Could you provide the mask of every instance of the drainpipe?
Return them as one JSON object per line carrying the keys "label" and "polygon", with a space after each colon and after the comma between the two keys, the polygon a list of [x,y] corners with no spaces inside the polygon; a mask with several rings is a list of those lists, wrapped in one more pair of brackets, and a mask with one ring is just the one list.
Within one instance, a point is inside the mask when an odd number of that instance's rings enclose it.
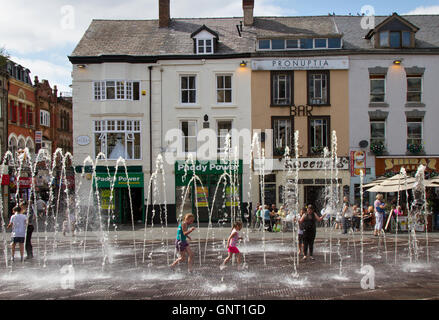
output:
{"label": "drainpipe", "polygon": [[[151,177],[153,172],[152,147],[152,72],[153,66],[148,66],[149,72],[149,119],[149,123],[150,143],[150,182],[152,185]],[[153,190],[152,190],[151,186],[149,186],[151,191],[149,196],[151,197],[150,201],[149,201],[152,206],[153,204]],[[147,212],[144,214],[146,215],[149,213]]]}

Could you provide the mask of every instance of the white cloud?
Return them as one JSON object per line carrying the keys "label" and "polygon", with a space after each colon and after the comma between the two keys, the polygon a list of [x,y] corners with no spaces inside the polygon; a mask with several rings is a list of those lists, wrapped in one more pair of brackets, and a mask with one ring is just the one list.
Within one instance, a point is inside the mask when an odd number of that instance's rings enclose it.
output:
{"label": "white cloud", "polygon": [[71,83],[71,67],[68,66],[55,64],[48,61],[41,60],[37,59],[25,59],[15,56],[11,56],[11,60],[27,68],[31,71],[31,78],[33,83],[34,77],[37,76],[41,82],[43,79],[48,80],[52,88],[55,85],[57,85],[59,91],[67,92],[72,90],[68,87]]}
{"label": "white cloud", "polygon": [[407,15],[428,15],[439,14],[439,5],[435,5],[437,6],[421,6],[414,9],[406,13],[403,14]]}
{"label": "white cloud", "polygon": [[[26,0],[15,0],[13,1],[3,1],[0,13],[0,47],[5,47],[15,61],[30,69],[33,75],[38,75],[40,79],[45,78],[52,84],[58,84],[68,91],[70,82],[70,70],[67,58],[86,31],[92,19],[158,19],[158,0],[128,0],[124,1],[108,0],[46,0],[42,1]],[[210,17],[243,17],[242,0],[171,0],[170,6],[171,16],[175,18]],[[298,14],[294,9],[285,9],[276,4],[276,0],[255,0],[254,16],[282,16]]]}

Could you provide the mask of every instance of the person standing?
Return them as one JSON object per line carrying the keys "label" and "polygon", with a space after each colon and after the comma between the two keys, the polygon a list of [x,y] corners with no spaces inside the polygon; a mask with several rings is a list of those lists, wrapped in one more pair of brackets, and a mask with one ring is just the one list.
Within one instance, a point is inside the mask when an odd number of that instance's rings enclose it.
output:
{"label": "person standing", "polygon": [[314,260],[313,255],[314,239],[315,241],[317,222],[323,221],[323,217],[319,216],[314,210],[314,208],[312,205],[308,205],[306,214],[302,215],[299,221],[302,225],[303,231],[303,239],[304,249],[303,247],[304,253],[303,260],[305,260],[309,257],[312,260]]}
{"label": "person standing", "polygon": [[272,232],[271,217],[271,215],[268,204],[267,206],[266,204],[263,212],[264,226],[265,227],[263,228],[268,227],[267,231]]}
{"label": "person standing", "polygon": [[350,225],[352,216],[352,209],[350,205],[349,200],[347,196],[346,195],[343,199],[343,207],[342,211],[341,220],[343,228],[342,234],[347,234],[347,231]]}
{"label": "person standing", "polygon": [[189,234],[195,230],[195,227],[188,228],[194,222],[195,218],[192,213],[187,213],[184,217],[182,222],[178,225],[177,235],[175,243],[176,249],[180,256],[169,266],[173,268],[182,261],[184,261],[187,255],[188,268],[188,272],[191,273],[192,271],[192,264],[194,255],[188,243],[187,239],[192,240]]}
{"label": "person standing", "polygon": [[237,242],[243,238],[239,236],[239,232],[242,228],[242,223],[241,221],[237,221],[233,224],[233,228],[227,242],[228,255],[221,266],[220,267],[221,270],[223,270],[234,254],[236,256],[238,269],[238,271],[240,266],[241,260],[241,255],[239,250],[237,247]]}
{"label": "person standing", "polygon": [[[35,220],[35,214],[34,207],[31,201],[29,207],[24,201],[20,203],[21,211],[22,209],[22,214],[27,214],[27,222],[26,239],[25,243],[26,255],[26,260],[33,259],[32,235],[34,230]],[[28,212],[27,208],[29,208]]]}
{"label": "person standing", "polygon": [[12,216],[9,224],[7,228],[12,228],[12,242],[11,246],[12,252],[12,256],[11,260],[15,262],[15,251],[16,245],[18,242],[20,250],[21,262],[23,262],[24,249],[24,245],[26,233],[26,228],[27,218],[24,214],[24,212],[18,205],[12,209],[14,213]]}
{"label": "person standing", "polygon": [[375,219],[374,236],[378,236],[383,228],[384,215],[385,211],[385,203],[381,200],[383,200],[383,195],[379,193],[376,197],[376,201],[374,203]]}

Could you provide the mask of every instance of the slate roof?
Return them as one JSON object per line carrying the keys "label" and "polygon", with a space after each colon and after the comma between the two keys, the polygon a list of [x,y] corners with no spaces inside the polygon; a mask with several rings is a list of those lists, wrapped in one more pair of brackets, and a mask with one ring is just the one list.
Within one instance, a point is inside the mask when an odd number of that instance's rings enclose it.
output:
{"label": "slate roof", "polygon": [[[110,55],[149,56],[195,55],[193,51],[194,45],[190,35],[204,25],[218,33],[219,37],[218,50],[213,56],[241,54],[264,55],[268,53],[256,53],[257,38],[274,38],[328,36],[343,36],[344,44],[343,49],[334,51],[342,52],[349,50],[368,50],[373,49],[372,42],[364,38],[369,31],[361,28],[361,16],[303,16],[301,17],[255,17],[253,27],[243,26],[242,37],[239,36],[236,26],[242,21],[243,17],[225,18],[190,18],[171,19],[169,28],[158,28],[158,20],[93,20],[88,29],[69,58],[82,57],[96,57]],[[417,49],[439,48],[439,15],[404,15],[403,17],[421,29],[416,34],[416,43]],[[375,24],[377,25],[389,16],[375,16]],[[297,51],[289,51],[289,54],[302,54]],[[307,55],[310,51],[304,51]]]}

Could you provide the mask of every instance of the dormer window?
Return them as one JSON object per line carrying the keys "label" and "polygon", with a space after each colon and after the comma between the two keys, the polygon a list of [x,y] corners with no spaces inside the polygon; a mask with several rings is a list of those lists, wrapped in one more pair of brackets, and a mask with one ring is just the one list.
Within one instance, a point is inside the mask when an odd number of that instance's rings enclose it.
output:
{"label": "dormer window", "polygon": [[379,24],[366,35],[366,39],[372,40],[376,48],[415,48],[415,34],[420,29],[407,20],[394,13],[394,14]]}
{"label": "dormer window", "polygon": [[216,50],[217,44],[219,37],[217,33],[207,27],[207,26],[203,25],[203,26],[193,33],[190,37],[194,39],[194,54],[214,54]]}
{"label": "dormer window", "polygon": [[213,50],[212,39],[198,39],[197,42],[197,54],[209,54],[213,53]]}

